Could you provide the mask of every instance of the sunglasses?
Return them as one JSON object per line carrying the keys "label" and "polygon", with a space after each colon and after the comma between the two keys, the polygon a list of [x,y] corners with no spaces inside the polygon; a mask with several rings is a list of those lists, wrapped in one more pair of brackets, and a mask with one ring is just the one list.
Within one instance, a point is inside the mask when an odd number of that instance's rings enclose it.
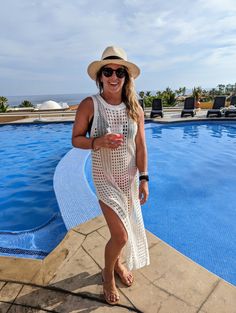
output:
{"label": "sunglasses", "polygon": [[116,75],[118,78],[123,78],[127,75],[127,71],[123,68],[119,68],[115,70],[113,70],[113,69],[109,67],[106,67],[102,69],[102,72],[105,77],[111,77],[113,74],[114,71]]}

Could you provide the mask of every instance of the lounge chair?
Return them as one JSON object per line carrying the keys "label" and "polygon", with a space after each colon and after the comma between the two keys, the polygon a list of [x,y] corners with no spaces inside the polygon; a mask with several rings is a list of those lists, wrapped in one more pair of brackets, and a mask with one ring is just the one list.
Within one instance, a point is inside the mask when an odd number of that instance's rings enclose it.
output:
{"label": "lounge chair", "polygon": [[156,116],[160,116],[163,117],[162,106],[162,99],[158,98],[159,99],[153,99],[152,105],[152,109],[150,114],[150,118],[152,118]]}
{"label": "lounge chair", "polygon": [[139,99],[139,101],[138,99],[139,103],[143,110],[144,112],[144,107],[145,109],[144,104],[144,99]]}
{"label": "lounge chair", "polygon": [[229,107],[225,112],[225,117],[227,117],[231,115],[236,116],[236,96],[232,96],[230,101],[230,105]]}
{"label": "lounge chair", "polygon": [[217,117],[221,117],[222,115],[222,109],[225,108],[226,97],[224,96],[218,96],[214,98],[213,108],[209,110],[208,109],[207,116],[208,118],[211,115],[216,115]]}
{"label": "lounge chair", "polygon": [[181,113],[181,117],[184,117],[186,115],[191,115],[192,117],[196,114],[195,105],[195,98],[193,97],[187,97],[186,99],[185,97],[184,104],[184,108]]}

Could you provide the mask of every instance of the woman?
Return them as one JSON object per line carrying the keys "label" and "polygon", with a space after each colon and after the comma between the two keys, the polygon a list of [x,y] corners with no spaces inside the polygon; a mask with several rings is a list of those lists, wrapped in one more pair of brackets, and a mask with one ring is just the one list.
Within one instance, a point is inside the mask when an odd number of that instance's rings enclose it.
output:
{"label": "woman", "polygon": [[[133,80],[139,75],[140,71],[136,65],[128,61],[125,51],[121,48],[112,46],[105,49],[101,60],[92,62],[88,67],[88,73],[91,78],[96,81],[100,91],[98,95],[86,98],[81,103],[78,108],[73,129],[72,142],[74,147],[92,150],[92,166],[93,178],[100,205],[108,226],[111,236],[105,248],[105,266],[102,272],[104,298],[110,304],[116,304],[119,300],[119,294],[115,284],[115,273],[126,286],[131,286],[134,280],[133,274],[130,270],[139,268],[149,264],[149,256],[147,243],[140,205],[145,203],[148,197],[148,186],[147,157],[144,128],[144,115],[135,93]],[[121,252],[126,245],[126,268],[121,261]],[[90,132],[90,138],[85,135]]]}

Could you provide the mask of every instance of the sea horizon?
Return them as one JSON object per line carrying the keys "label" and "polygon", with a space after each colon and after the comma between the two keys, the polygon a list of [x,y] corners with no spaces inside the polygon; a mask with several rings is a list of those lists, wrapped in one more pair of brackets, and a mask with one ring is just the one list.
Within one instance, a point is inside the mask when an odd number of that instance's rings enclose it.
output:
{"label": "sea horizon", "polygon": [[[7,96],[3,95],[8,99],[8,105],[11,107],[16,107],[20,105],[24,100],[28,100],[29,101],[34,105],[40,104],[46,101],[50,100],[55,101],[59,103],[66,103],[70,106],[78,104],[86,97],[97,93],[99,91],[93,91],[95,92],[83,93],[73,93],[53,94],[49,94],[29,95],[21,95]],[[186,93],[187,95],[192,90],[187,88]],[[156,91],[151,91],[151,94],[155,95]],[[136,92],[139,93],[139,91]]]}
{"label": "sea horizon", "polygon": [[23,95],[5,96],[8,100],[8,105],[11,107],[15,107],[19,106],[22,102],[22,101],[27,100],[31,102],[34,105],[40,104],[46,101],[50,100],[55,101],[59,103],[66,103],[70,106],[73,105],[78,104],[86,97],[94,93],[92,92],[90,93],[78,93],[58,94],[50,94],[30,95]]}

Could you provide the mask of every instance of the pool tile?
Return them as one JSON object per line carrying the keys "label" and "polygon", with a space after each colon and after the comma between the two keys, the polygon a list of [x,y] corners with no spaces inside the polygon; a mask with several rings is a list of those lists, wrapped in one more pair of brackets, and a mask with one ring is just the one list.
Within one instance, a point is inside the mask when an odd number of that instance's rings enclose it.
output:
{"label": "pool tile", "polygon": [[202,307],[202,310],[207,313],[216,313],[214,312],[221,313],[235,313],[236,311],[236,288],[230,284],[222,280],[221,280]]}

